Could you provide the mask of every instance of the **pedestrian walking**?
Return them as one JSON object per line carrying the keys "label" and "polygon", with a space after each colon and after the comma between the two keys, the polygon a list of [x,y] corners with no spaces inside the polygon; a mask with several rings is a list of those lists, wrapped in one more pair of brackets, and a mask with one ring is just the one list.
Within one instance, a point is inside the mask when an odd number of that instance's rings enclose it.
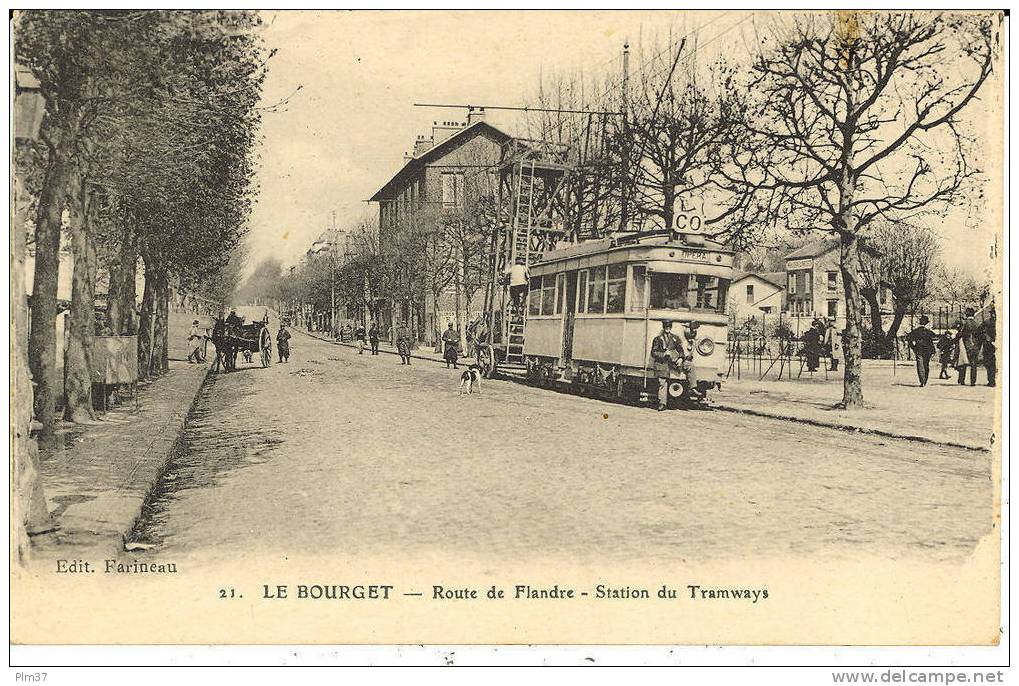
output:
{"label": "pedestrian walking", "polygon": [[838,370],[839,358],[841,355],[840,345],[841,341],[841,337],[835,326],[834,319],[826,319],[824,344],[826,351],[830,358],[830,366],[829,371],[834,372]]}
{"label": "pedestrian walking", "polygon": [[947,369],[955,366],[956,348],[956,342],[951,330],[945,330],[938,339],[937,346],[939,357],[939,365],[940,363],[939,379],[951,379]]}
{"label": "pedestrian walking", "polygon": [[366,333],[363,325],[359,324],[355,331],[354,335],[357,342],[358,355],[362,355],[366,345]]}
{"label": "pedestrian walking", "polygon": [[380,339],[379,329],[377,323],[373,321],[369,329],[368,336],[372,355],[379,355],[379,337]]}
{"label": "pedestrian walking", "polygon": [[450,322],[446,331],[443,332],[442,337],[445,364],[447,368],[458,369],[459,347],[459,334],[453,328],[453,323]]}
{"label": "pedestrian walking", "polygon": [[401,323],[397,328],[395,340],[398,352],[401,359],[401,365],[411,365],[410,350],[411,341],[409,328],[405,324]]}
{"label": "pedestrian walking", "polygon": [[906,336],[906,342],[914,354],[920,387],[925,387],[928,383],[930,360],[935,352],[935,337],[932,331],[928,328],[929,316],[921,315],[920,324]]}
{"label": "pedestrian walking", "polygon": [[192,323],[188,336],[189,354],[187,360],[189,364],[203,362],[201,352],[203,337],[199,329],[199,320],[195,319]]}
{"label": "pedestrian walking", "polygon": [[996,386],[996,319],[993,309],[990,316],[983,324],[983,345],[982,354],[987,373],[987,386],[993,387]]}
{"label": "pedestrian walking", "polygon": [[278,354],[280,363],[288,362],[290,353],[289,342],[291,335],[287,329],[285,323],[281,322],[278,332],[276,336]]}
{"label": "pedestrian walking", "polygon": [[969,373],[970,386],[974,386],[976,382],[977,368],[980,363],[980,355],[983,342],[983,333],[982,326],[975,319],[975,310],[971,307],[964,310],[965,317],[959,326],[959,330],[956,337],[959,344],[959,357],[957,363],[959,385],[965,385],[967,369]]}

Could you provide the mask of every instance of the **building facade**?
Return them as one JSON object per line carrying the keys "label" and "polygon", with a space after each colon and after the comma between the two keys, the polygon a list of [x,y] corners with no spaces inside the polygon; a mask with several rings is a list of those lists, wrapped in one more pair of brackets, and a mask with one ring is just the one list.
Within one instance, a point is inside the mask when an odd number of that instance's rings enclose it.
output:
{"label": "building facade", "polygon": [[734,276],[729,288],[729,311],[735,322],[739,323],[754,317],[760,319],[764,316],[780,314],[785,306],[785,272],[737,272]]}
{"label": "building facade", "polygon": [[[484,297],[482,288],[477,289],[469,300],[456,288],[457,278],[449,278],[448,267],[444,276],[438,277],[440,268],[428,247],[440,240],[444,220],[454,213],[461,214],[472,195],[481,192],[496,192],[498,187],[497,167],[504,144],[510,140],[510,136],[484,121],[484,108],[471,108],[466,122],[434,122],[430,136],[418,136],[413,155],[406,156],[404,166],[369,200],[379,204],[379,246],[384,255],[396,255],[407,254],[406,240],[423,247],[401,264],[396,264],[392,285],[397,293],[382,308],[382,326],[388,336],[400,323],[409,326],[417,342],[433,343],[447,322],[453,322],[462,333],[471,314],[478,313]],[[446,285],[437,288],[440,278]],[[453,259],[445,254],[442,259]]]}

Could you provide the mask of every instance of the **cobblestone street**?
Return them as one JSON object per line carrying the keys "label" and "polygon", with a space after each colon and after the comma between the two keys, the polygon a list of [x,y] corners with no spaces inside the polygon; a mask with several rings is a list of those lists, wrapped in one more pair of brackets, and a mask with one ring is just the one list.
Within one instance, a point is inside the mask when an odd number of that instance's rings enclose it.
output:
{"label": "cobblestone street", "polygon": [[355,555],[440,551],[523,560],[550,551],[579,560],[681,559],[706,560],[756,554],[878,555],[893,558],[955,559],[964,557],[990,529],[994,510],[990,453],[900,441],[711,410],[660,413],[499,381],[485,382],[480,395],[458,397],[458,373],[427,361],[403,368],[393,355],[359,356],[354,350],[297,334],[290,364],[239,365],[239,372],[215,376],[203,392],[189,424],[186,454],[172,463],[145,516],[141,537],[157,544],[151,553],[178,557],[319,551]]}

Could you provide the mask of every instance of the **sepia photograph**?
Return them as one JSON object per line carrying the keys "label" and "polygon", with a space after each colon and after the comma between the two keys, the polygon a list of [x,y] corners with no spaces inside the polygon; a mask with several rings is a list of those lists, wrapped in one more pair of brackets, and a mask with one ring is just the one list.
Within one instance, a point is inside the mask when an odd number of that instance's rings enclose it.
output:
{"label": "sepia photograph", "polygon": [[[999,646],[1006,633],[1007,465],[1001,462],[1007,373],[1006,210],[1007,10],[412,10],[138,9],[12,10],[10,20],[11,645],[289,645]],[[427,664],[455,664],[448,652],[420,657]]]}

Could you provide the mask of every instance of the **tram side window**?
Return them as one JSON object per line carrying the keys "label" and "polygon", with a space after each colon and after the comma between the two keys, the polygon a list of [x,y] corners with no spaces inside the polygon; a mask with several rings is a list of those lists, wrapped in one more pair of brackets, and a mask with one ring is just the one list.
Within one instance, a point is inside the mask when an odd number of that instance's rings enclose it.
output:
{"label": "tram side window", "polygon": [[562,313],[565,308],[564,304],[566,296],[565,279],[565,273],[560,273],[556,275],[556,282],[555,286],[556,297],[555,314],[558,315]]}
{"label": "tram side window", "polygon": [[690,310],[689,289],[690,276],[686,274],[656,273],[651,281],[651,292],[650,307],[656,309]]}
{"label": "tram side window", "polygon": [[540,277],[533,277],[530,279],[529,292],[529,300],[528,315],[538,315],[541,311],[542,288],[541,287],[542,281]]}
{"label": "tram side window", "polygon": [[589,270],[590,275],[588,287],[587,312],[598,314],[604,313],[605,299],[606,273],[605,267],[597,267]]}
{"label": "tram side window", "polygon": [[697,291],[696,308],[718,312],[723,312],[726,299],[727,281],[714,276],[698,275],[696,283],[697,285]]}
{"label": "tram side window", "polygon": [[633,286],[631,294],[631,301],[629,307],[630,311],[644,312],[645,306],[646,270],[645,266],[634,266],[632,270],[633,276]]}
{"label": "tram side window", "polygon": [[626,299],[626,264],[614,264],[608,266],[607,279],[606,312],[611,313],[620,313],[624,311]]}
{"label": "tram side window", "polygon": [[577,313],[583,313],[587,311],[587,295],[588,271],[584,270],[579,273],[578,282],[578,296]]}
{"label": "tram side window", "polygon": [[546,275],[542,277],[542,292],[541,315],[553,315],[555,300],[555,275]]}

